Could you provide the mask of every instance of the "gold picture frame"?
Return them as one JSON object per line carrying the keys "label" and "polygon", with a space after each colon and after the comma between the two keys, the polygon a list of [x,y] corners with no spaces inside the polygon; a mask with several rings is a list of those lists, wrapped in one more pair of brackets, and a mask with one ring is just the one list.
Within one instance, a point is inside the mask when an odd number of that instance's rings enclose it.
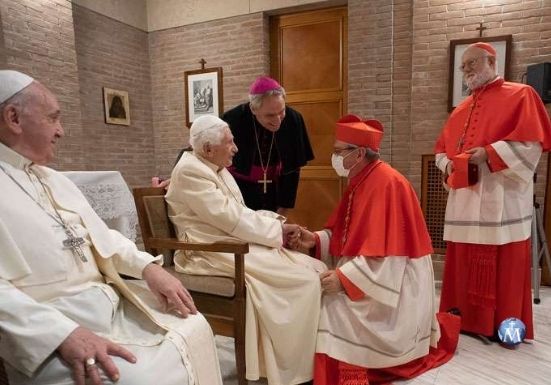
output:
{"label": "gold picture frame", "polygon": [[130,113],[128,92],[109,88],[103,86],[103,95],[104,109],[105,123],[108,124],[123,125],[130,126]]}

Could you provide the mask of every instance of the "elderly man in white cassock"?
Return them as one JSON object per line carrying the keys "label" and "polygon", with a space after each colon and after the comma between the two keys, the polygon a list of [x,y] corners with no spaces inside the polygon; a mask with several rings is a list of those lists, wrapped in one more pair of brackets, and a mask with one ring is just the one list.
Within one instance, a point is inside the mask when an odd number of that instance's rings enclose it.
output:
{"label": "elderly man in white cassock", "polygon": [[[232,164],[232,159],[237,150],[227,123],[214,116],[206,115],[195,119],[190,131],[190,141],[193,151],[184,153],[172,172],[171,182],[166,197],[169,207],[169,215],[176,227],[178,238],[192,242],[245,241],[250,243],[249,252],[245,257],[245,277],[247,289],[246,330],[246,376],[250,381],[266,376],[270,385],[290,385],[302,383],[313,378],[313,362],[320,305],[321,292],[319,274],[327,269],[323,263],[304,254],[284,248],[285,240],[294,232],[299,232],[299,226],[285,224],[285,218],[273,212],[261,210],[255,211],[245,206],[243,197],[235,180],[226,168]],[[193,274],[232,276],[234,272],[233,256],[224,253],[204,252],[189,252],[175,255],[176,270]]]}
{"label": "elderly man in white cassock", "polygon": [[[0,69],[0,183],[2,190],[0,206],[0,353],[11,385],[26,384],[105,384],[115,382],[131,385],[148,384],[178,385],[193,384],[203,385],[222,384],[212,332],[205,320],[197,311],[189,294],[180,283],[161,268],[159,259],[138,250],[134,244],[119,233],[109,229],[95,213],[75,185],[59,173],[45,166],[53,158],[56,143],[64,134],[60,121],[60,110],[56,97],[44,86],[23,73]],[[118,273],[144,280],[123,281]]]}

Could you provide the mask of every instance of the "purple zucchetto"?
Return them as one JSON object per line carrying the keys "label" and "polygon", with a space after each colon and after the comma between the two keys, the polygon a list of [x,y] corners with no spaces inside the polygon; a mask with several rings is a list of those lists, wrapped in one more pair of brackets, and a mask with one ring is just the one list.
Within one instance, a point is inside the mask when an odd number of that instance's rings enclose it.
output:
{"label": "purple zucchetto", "polygon": [[249,95],[258,95],[266,93],[266,92],[282,88],[280,84],[275,80],[267,76],[261,76],[254,81],[251,85],[249,91]]}

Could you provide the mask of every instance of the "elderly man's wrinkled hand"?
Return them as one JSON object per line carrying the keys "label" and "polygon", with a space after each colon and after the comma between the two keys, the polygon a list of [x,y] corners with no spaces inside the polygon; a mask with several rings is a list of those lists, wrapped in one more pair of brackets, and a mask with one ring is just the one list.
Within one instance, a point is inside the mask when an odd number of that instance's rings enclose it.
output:
{"label": "elderly man's wrinkled hand", "polygon": [[309,250],[316,246],[316,242],[314,233],[310,231],[306,228],[305,227],[301,227],[299,237],[298,235],[299,244],[299,248],[305,250]]}
{"label": "elderly man's wrinkled hand", "polygon": [[147,283],[149,288],[156,297],[165,311],[175,311],[184,318],[190,314],[196,314],[197,310],[191,295],[178,279],[174,277],[160,266],[151,262],[145,268],[142,274],[143,278]]}
{"label": "elderly man's wrinkled hand", "polygon": [[295,243],[298,238],[300,234],[300,226],[296,224],[290,224],[284,223],[283,225],[282,223],[282,228],[283,246],[291,248],[291,246],[290,245]]}
{"label": "elderly man's wrinkled hand", "polygon": [[[100,370],[102,370],[108,378],[115,382],[119,380],[119,371],[110,356],[118,356],[132,363],[136,363],[136,358],[131,352],[119,345],[97,335],[88,329],[81,327],[77,327],[60,345],[56,351],[72,370],[72,375],[76,385],[86,385],[84,384],[102,385],[101,375]],[[88,383],[85,378],[89,378]]]}
{"label": "elderly man's wrinkled hand", "polygon": [[163,179],[159,177],[153,177],[151,182],[151,186],[156,188],[161,187],[167,189],[170,183],[170,178],[168,179]]}
{"label": "elderly man's wrinkled hand", "polygon": [[329,270],[320,274],[321,286],[323,291],[328,294],[335,294],[343,290],[342,284],[341,283],[335,270]]}
{"label": "elderly man's wrinkled hand", "polygon": [[292,233],[288,235],[286,243],[286,247],[295,250],[300,250],[307,253],[309,249],[315,246],[315,238],[314,233],[310,232],[307,228],[299,226],[298,231]]}
{"label": "elderly man's wrinkled hand", "polygon": [[283,237],[286,239],[293,238],[299,235],[300,233],[300,226],[296,224],[291,224],[285,223],[282,225],[283,233]]}

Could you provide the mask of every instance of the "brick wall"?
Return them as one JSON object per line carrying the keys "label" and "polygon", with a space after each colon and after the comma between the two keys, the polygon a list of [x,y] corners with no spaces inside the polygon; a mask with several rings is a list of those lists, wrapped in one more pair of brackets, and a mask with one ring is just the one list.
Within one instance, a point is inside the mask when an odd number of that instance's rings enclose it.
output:
{"label": "brick wall", "polygon": [[0,68],[6,68],[6,55],[4,39],[4,29],[2,20],[2,16],[1,7],[0,10]]}
{"label": "brick wall", "polygon": [[179,150],[188,144],[189,131],[185,126],[184,97],[184,71],[200,69],[199,59],[204,58],[207,62],[206,67],[223,67],[223,75],[224,111],[246,100],[249,84],[260,74],[267,74],[269,69],[268,20],[261,13],[247,15],[154,32],[149,34],[152,87],[153,122],[157,172],[164,177],[169,175]]}
{"label": "brick wall", "polygon": [[[40,0],[26,1],[0,0],[1,27],[0,42],[2,58],[1,65],[28,73],[48,86],[58,97],[62,111],[62,121],[66,135],[60,143],[54,167],[61,170],[119,170],[130,185],[146,185],[155,169],[151,111],[150,73],[147,33],[95,13],[65,0]],[[102,86],[129,91],[131,126],[105,125],[104,120],[102,98]]]}
{"label": "brick wall", "polygon": [[[511,80],[520,82],[526,70],[527,65],[551,60],[551,3],[547,1],[531,1],[509,0],[488,3],[481,1],[430,0],[413,0],[413,41],[412,64],[413,73],[411,95],[412,105],[411,124],[413,135],[411,159],[420,158],[421,154],[430,153],[435,139],[447,117],[447,95],[449,48],[449,40],[477,37],[479,32],[475,29],[482,21],[488,30],[484,31],[484,36],[495,36],[513,34],[513,47],[511,61]],[[541,198],[544,194],[547,158],[543,156],[538,172],[537,195]],[[413,167],[416,161],[412,163],[410,178],[417,187],[420,182],[420,168]]]}
{"label": "brick wall", "polygon": [[404,174],[409,176],[411,165],[417,162],[420,168],[420,160],[411,158],[411,91],[412,11],[412,5],[410,0],[396,0],[393,4],[385,1],[357,1],[348,2],[349,26],[349,99],[348,112],[381,120],[385,127],[385,134],[381,149],[382,158],[390,163]]}
{"label": "brick wall", "polygon": [[25,72],[47,85],[58,97],[62,111],[62,122],[65,129],[66,136],[59,146],[56,161],[53,166],[59,169],[84,169],[85,161],[80,145],[82,141],[82,132],[77,65],[73,27],[71,2],[64,0],[0,0],[0,11],[2,19],[4,64],[9,68]]}
{"label": "brick wall", "polygon": [[[67,136],[61,145],[56,166],[61,169],[120,169],[130,185],[147,184],[152,174],[168,176],[177,152],[187,143],[188,131],[184,124],[184,71],[198,69],[201,57],[207,61],[207,67],[224,67],[224,110],[246,100],[248,84],[259,74],[269,72],[268,16],[258,13],[146,33],[62,0],[0,0],[0,37],[2,58],[9,67],[25,71],[48,84],[60,98]],[[434,142],[447,116],[447,103],[449,40],[478,36],[476,28],[482,20],[487,28],[485,36],[513,34],[513,49],[511,63],[512,80],[520,82],[528,64],[551,61],[551,3],[546,0],[533,1],[505,0],[487,5],[484,1],[428,0],[363,1],[349,0],[349,9],[349,112],[380,119],[385,126],[386,134],[382,146],[382,156],[410,178],[418,191],[420,186],[422,154],[431,153]],[[129,90],[132,126],[128,127],[103,124],[101,86]],[[538,196],[543,196],[547,161],[545,156],[539,166]]]}
{"label": "brick wall", "polygon": [[348,112],[366,117],[375,118],[382,122],[386,130],[381,149],[383,158],[389,161],[391,157],[391,133],[392,67],[392,5],[383,0],[371,1],[354,0],[348,2],[348,23],[349,27],[348,36],[349,51],[348,86]]}
{"label": "brick wall", "polygon": [[[348,2],[349,14],[349,112],[379,119],[385,126],[385,138],[382,144],[382,157],[407,176],[419,192],[421,180],[421,155],[432,153],[435,140],[448,116],[447,107],[449,44],[450,39],[478,37],[477,24],[482,21],[488,29],[484,36],[513,34],[513,54],[511,60],[512,81],[521,81],[527,65],[551,60],[551,4],[547,1],[519,1],[505,0],[489,6],[483,1],[431,0],[397,0],[393,2],[352,0]],[[541,198],[544,194],[547,157],[543,156],[538,172],[537,195]]]}
{"label": "brick wall", "polygon": [[[85,154],[86,170],[119,170],[129,185],[134,186],[148,185],[155,169],[152,123],[150,70],[147,33],[79,6],[73,5],[74,26],[80,90],[83,136],[81,147]],[[125,91],[129,93],[130,126],[105,124],[102,86]]]}

